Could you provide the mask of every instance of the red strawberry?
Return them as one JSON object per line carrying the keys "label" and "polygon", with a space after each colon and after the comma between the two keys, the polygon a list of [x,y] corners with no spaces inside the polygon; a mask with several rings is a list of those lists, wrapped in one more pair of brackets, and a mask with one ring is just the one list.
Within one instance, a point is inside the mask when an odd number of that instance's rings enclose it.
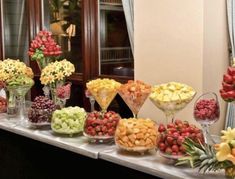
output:
{"label": "red strawberry", "polygon": [[235,74],[235,68],[233,67],[228,67],[227,72],[229,75],[234,76]]}
{"label": "red strawberry", "polygon": [[227,74],[223,75],[223,81],[229,84],[232,84],[233,83],[233,79],[232,76],[231,76]]}
{"label": "red strawberry", "polygon": [[235,91],[233,89],[232,91],[228,91],[227,94],[229,99],[234,99],[235,97]]}
{"label": "red strawberry", "polygon": [[226,82],[222,82],[223,89],[225,92],[230,91],[234,89],[233,85],[225,83]]}

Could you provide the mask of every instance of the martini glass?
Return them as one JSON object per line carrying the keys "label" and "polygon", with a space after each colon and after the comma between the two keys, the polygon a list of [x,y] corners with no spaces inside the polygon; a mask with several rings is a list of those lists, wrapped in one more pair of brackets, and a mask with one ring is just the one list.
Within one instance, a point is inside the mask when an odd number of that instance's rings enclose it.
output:
{"label": "martini glass", "polygon": [[132,111],[134,119],[135,118],[139,117],[138,116],[139,111],[148,97],[151,92],[151,86],[140,81],[139,80],[135,81],[130,80],[128,83],[121,85],[121,86],[118,91],[118,95],[119,94],[130,109]]}

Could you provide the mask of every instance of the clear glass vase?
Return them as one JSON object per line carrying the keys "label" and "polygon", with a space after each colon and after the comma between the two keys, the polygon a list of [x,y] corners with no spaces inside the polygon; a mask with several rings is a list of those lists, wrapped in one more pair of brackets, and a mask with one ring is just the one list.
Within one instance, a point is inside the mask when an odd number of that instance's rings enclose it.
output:
{"label": "clear glass vase", "polygon": [[27,121],[26,118],[25,98],[25,96],[32,86],[33,85],[22,85],[20,86],[8,86],[6,87],[7,95],[7,113],[8,118],[12,118],[18,123],[16,124],[25,125]]}
{"label": "clear glass vase", "polygon": [[7,100],[7,117],[8,119],[12,119],[16,117],[18,110],[16,102],[16,95],[13,88],[9,86],[6,86],[5,88]]}
{"label": "clear glass vase", "polygon": [[61,82],[56,82],[56,84],[52,85],[50,85],[51,98],[58,108],[64,108],[66,104],[66,102],[70,97],[71,91],[71,87],[72,83],[71,82],[67,82],[59,81]]}

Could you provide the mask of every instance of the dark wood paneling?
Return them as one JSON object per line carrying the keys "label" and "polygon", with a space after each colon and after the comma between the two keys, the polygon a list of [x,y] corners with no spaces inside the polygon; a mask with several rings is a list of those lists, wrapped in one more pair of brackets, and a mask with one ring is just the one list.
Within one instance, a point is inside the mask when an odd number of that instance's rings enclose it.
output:
{"label": "dark wood paneling", "polygon": [[[3,50],[4,49],[3,46],[4,42],[3,41],[3,37],[4,35],[2,30],[0,30],[0,58],[1,60],[6,57],[3,56],[4,53]],[[2,15],[3,15],[2,9],[3,5],[2,2],[4,1],[1,0],[0,3],[0,15],[1,13],[0,20],[0,29],[4,28],[3,27],[3,23],[2,19],[3,19]]]}
{"label": "dark wood paneling", "polygon": [[[30,43],[34,38],[38,32],[42,29],[42,23],[41,2],[42,4],[41,0],[28,0],[26,1],[27,5],[28,16],[29,34],[29,46],[30,44]],[[40,74],[40,71],[36,62],[30,60],[30,65],[36,75]]]}

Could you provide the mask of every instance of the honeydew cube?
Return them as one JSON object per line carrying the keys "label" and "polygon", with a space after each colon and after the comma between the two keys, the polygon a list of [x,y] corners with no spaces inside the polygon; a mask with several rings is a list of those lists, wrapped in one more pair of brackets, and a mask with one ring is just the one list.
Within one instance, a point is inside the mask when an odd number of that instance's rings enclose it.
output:
{"label": "honeydew cube", "polygon": [[170,99],[168,95],[166,95],[164,96],[162,101],[165,102],[171,101],[170,100]]}
{"label": "honeydew cube", "polygon": [[171,100],[175,101],[180,100],[180,98],[178,94],[176,93],[174,93],[171,98]]}
{"label": "honeydew cube", "polygon": [[168,89],[172,91],[175,91],[176,89],[176,87],[174,85],[170,85]]}
{"label": "honeydew cube", "polygon": [[188,97],[187,93],[185,94],[186,93],[181,93],[180,96],[181,99],[184,100],[188,99]]}

